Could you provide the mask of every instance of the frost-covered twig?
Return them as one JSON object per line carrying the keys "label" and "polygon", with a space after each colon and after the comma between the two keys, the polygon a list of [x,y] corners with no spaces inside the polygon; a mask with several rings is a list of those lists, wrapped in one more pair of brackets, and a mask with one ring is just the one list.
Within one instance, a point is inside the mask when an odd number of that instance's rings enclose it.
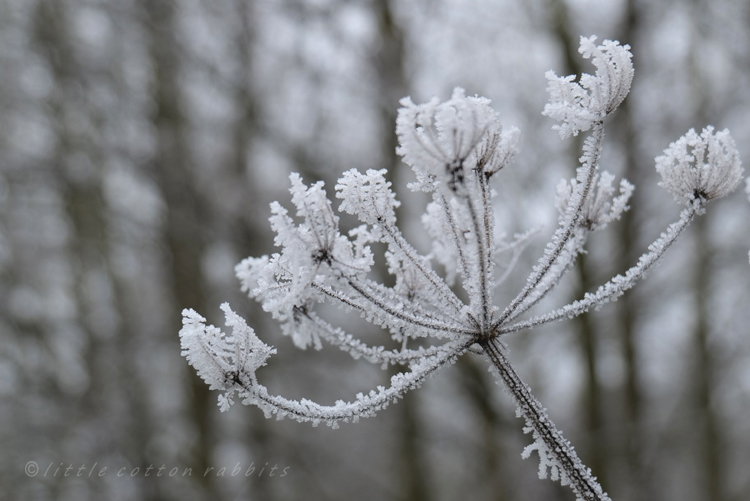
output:
{"label": "frost-covered twig", "polygon": [[473,344],[473,340],[455,340],[431,353],[426,351],[421,358],[412,360],[410,366],[410,372],[396,374],[391,379],[391,386],[387,388],[380,386],[366,395],[359,393],[353,402],[338,401],[332,406],[325,406],[306,399],[297,401],[269,394],[266,387],[257,381],[255,372],[275,350],[264,344],[255,336],[254,331],[225,304],[221,306],[225,312],[227,325],[233,327],[233,333],[228,336],[212,325],[205,325],[205,319],[191,310],[185,310],[181,335],[183,354],[212,389],[224,391],[219,400],[220,407],[225,411],[233,402],[233,397],[236,392],[245,404],[259,406],[268,417],[275,414],[278,418],[289,417],[300,422],[311,422],[316,425],[322,422],[335,427],[341,422],[357,422],[359,418],[372,416],[410,390],[418,387],[438,368],[451,364]]}
{"label": "frost-covered twig", "polygon": [[527,447],[522,454],[524,458],[528,458],[532,450],[537,450],[540,459],[539,478],[547,478],[547,470],[550,470],[551,479],[560,481],[562,485],[570,485],[578,499],[606,501],[610,499],[603,490],[591,472],[579,459],[573,446],[567,441],[549,418],[544,408],[531,392],[530,388],[522,380],[504,353],[506,349],[495,339],[482,343],[483,348],[492,362],[500,378],[516,400],[518,417],[523,417],[526,422],[525,433],[531,432],[535,442]]}
{"label": "frost-covered twig", "polygon": [[[384,368],[388,364],[395,364],[408,365],[414,361],[427,357],[436,355],[448,349],[445,344],[426,348],[422,347],[415,349],[387,350],[382,346],[373,347],[366,344],[351,334],[345,332],[339,328],[334,327],[313,312],[300,311],[296,318],[297,329],[306,329],[312,337],[318,340],[322,339],[348,353],[355,359],[362,358],[371,362],[383,364]],[[316,348],[321,349],[322,345],[316,341]]]}
{"label": "frost-covered twig", "polygon": [[310,422],[316,425],[322,422],[330,426],[337,427],[340,422],[356,422],[361,418],[374,416],[376,412],[383,409],[410,390],[417,388],[438,369],[455,362],[458,357],[466,351],[473,342],[464,342],[453,341],[450,348],[431,356],[426,356],[411,365],[411,372],[397,374],[391,378],[391,386],[387,388],[379,386],[367,395],[360,393],[352,403],[339,400],[332,406],[321,405],[306,399],[298,401],[278,396],[271,396],[263,385],[243,387],[243,403],[247,405],[256,405],[262,409],[268,418],[275,414],[278,419],[289,417],[300,422]]}
{"label": "frost-covered twig", "polygon": [[[540,475],[569,485],[579,500],[606,501],[608,497],[511,364],[500,336],[581,314],[617,298],[647,274],[695,217],[703,213],[708,202],[733,190],[742,173],[736,148],[727,130],[716,133],[708,126],[700,135],[691,130],[655,160],[664,185],[685,207],[680,215],[624,275],[618,275],[578,301],[519,322],[517,318],[535,306],[557,286],[583,250],[588,234],[621,217],[634,187],[622,179],[619,195],[615,196],[612,175],[599,171],[605,120],[627,96],[633,76],[629,47],[609,40],[597,47],[594,37],[581,39],[580,52],[596,66],[596,75],[559,77],[548,72],[550,100],[543,113],[561,122],[556,127],[562,138],[588,131],[575,180],[562,180],[557,189],[558,225],[539,260],[512,301],[501,310],[494,304],[493,291],[505,280],[534,231],[521,234],[509,243],[496,235],[491,184],[499,172],[510,163],[518,147],[518,129],[502,128],[487,99],[467,96],[457,88],[447,102],[433,101],[418,105],[405,97],[397,118],[398,152],[417,174],[410,188],[433,194],[422,220],[433,243],[429,256],[420,255],[399,230],[394,209],[399,205],[383,170],[347,171],[335,186],[340,210],[357,216],[363,224],[342,236],[338,219],[320,181],[307,187],[296,173],[290,177],[294,217],[276,201],[271,207],[271,223],[280,252],[259,258],[246,258],[235,268],[243,290],[262,303],[301,349],[311,345],[320,350],[324,341],[385,368],[391,363],[409,367],[392,378],[390,388],[380,387],[347,403],[341,399],[331,406],[272,395],[257,379],[256,372],[275,351],[255,336],[255,332],[226,305],[222,305],[231,334],[225,334],[192,310],[185,310],[181,335],[183,353],[212,389],[222,390],[218,405],[226,411],[237,393],[244,403],[258,406],[268,415],[333,426],[373,415],[467,351],[486,357],[515,400],[534,442],[522,452],[526,458],[536,449],[540,458]],[[315,308],[323,301],[360,314],[365,320],[386,329],[402,350],[369,345],[329,323]],[[395,276],[395,285],[388,287],[372,279],[370,271],[374,261],[370,243],[385,242],[388,271]],[[406,342],[419,336],[442,340],[442,344],[409,350]],[[508,251],[512,256],[496,281],[496,261]],[[457,277],[469,300],[465,304],[453,290]],[[444,268],[444,277],[432,268],[432,259]]]}

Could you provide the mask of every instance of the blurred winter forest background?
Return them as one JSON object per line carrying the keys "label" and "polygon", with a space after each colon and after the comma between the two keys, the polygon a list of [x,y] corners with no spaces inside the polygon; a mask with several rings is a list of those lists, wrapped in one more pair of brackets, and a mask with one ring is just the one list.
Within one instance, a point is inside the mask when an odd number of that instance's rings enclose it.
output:
{"label": "blurred winter forest background", "polygon": [[[537,460],[522,461],[520,452],[532,439],[523,435],[511,401],[478,357],[468,356],[377,417],[338,430],[264,419],[260,410],[239,405],[221,415],[215,397],[179,354],[181,308],[192,307],[222,326],[219,304],[227,300],[278,353],[258,375],[273,392],[330,403],[387,383],[389,376],[332,348],[302,352],[239,289],[232,267],[244,257],[274,252],[267,205],[276,198],[289,207],[287,174],[297,170],[308,183],[323,178],[329,191],[344,169],[389,168],[403,205],[399,214],[409,239],[423,251],[430,248],[418,219],[426,201],[405,189],[413,174],[395,156],[395,118],[399,97],[446,99],[455,85],[492,99],[502,122],[522,130],[520,155],[496,183],[499,224],[509,235],[542,224],[541,235],[525,253],[498,301],[511,299],[555,226],[554,189],[560,178],[573,176],[579,143],[560,140],[541,111],[546,101],[544,71],[566,74],[594,70],[577,53],[579,34],[631,44],[636,75],[630,96],[609,122],[602,167],[637,185],[628,216],[593,238],[586,256],[552,302],[562,305],[629,267],[677,214],[680,207],[657,184],[653,158],[691,127],[729,127],[746,162],[750,154],[750,2],[734,0],[651,1],[541,0],[0,0],[0,498],[18,500],[274,500],[571,500],[570,490],[537,478]],[[750,206],[740,192],[710,207],[647,280],[619,301],[574,321],[510,337],[511,358],[614,500],[742,501],[750,499],[750,271]],[[225,477],[199,474],[208,467],[228,467]],[[79,466],[99,465],[92,476],[76,476]],[[29,460],[40,465],[36,477],[23,470]],[[53,470],[74,466],[68,478]]]}

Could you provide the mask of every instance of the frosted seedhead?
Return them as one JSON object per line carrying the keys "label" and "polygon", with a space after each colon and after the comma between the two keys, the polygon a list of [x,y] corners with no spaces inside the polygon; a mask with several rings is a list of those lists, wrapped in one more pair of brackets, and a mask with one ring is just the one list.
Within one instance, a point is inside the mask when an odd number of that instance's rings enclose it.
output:
{"label": "frosted seedhead", "polygon": [[628,45],[621,46],[618,41],[605,40],[599,47],[595,45],[596,36],[581,37],[579,51],[586,59],[591,58],[596,70],[596,75],[582,74],[580,82],[575,82],[575,75],[559,77],[552,71],[545,73],[549,83],[547,90],[550,95],[549,103],[545,106],[543,114],[560,121],[562,125],[556,125],[552,128],[558,131],[562,139],[590,129],[594,122],[601,121],[621,104],[629,92],[634,74],[631,55]]}
{"label": "frosted seedhead", "polygon": [[226,302],[220,306],[225,313],[226,325],[232,328],[232,334],[226,334],[213,325],[205,325],[206,319],[191,309],[183,310],[183,326],[179,333],[181,342],[182,354],[196,370],[198,374],[212,389],[226,391],[218,399],[222,411],[227,410],[233,402],[232,396],[235,391],[245,392],[256,382],[255,373],[276,350],[262,342],[244,320],[231,310]]}
{"label": "frosted seedhead", "polygon": [[498,171],[512,159],[517,148],[518,132],[514,127],[504,132],[488,99],[481,97],[466,97],[463,89],[455,88],[449,101],[440,103],[435,97],[426,104],[415,105],[410,98],[402,98],[397,120],[397,133],[400,144],[396,152],[403,157],[403,161],[412,167],[417,177],[417,182],[409,186],[413,189],[431,192],[438,188],[448,188],[456,194],[464,190],[464,183],[471,170],[478,167],[490,175]]}
{"label": "frosted seedhead", "polygon": [[282,251],[269,257],[244,261],[235,269],[244,289],[262,302],[264,310],[270,312],[283,323],[293,320],[294,310],[322,297],[311,284],[323,285],[338,281],[342,275],[363,278],[373,264],[373,258],[366,239],[357,237],[354,241],[339,233],[338,218],[335,214],[321,182],[306,187],[297,173],[290,175],[292,198],[299,224],[291,217],[286,209],[276,202],[271,203],[272,215],[270,219],[272,229],[276,232],[275,243]]}
{"label": "frosted seedhead", "polygon": [[493,175],[510,163],[517,151],[520,137],[520,131],[516,126],[512,126],[506,129],[493,131],[485,138],[478,150],[478,154],[477,167],[489,176]]}
{"label": "frosted seedhead", "polygon": [[341,201],[340,210],[358,216],[360,220],[368,224],[376,224],[380,223],[395,224],[396,220],[395,209],[401,205],[396,199],[394,193],[391,189],[391,183],[387,181],[385,176],[387,172],[384,168],[378,171],[370,169],[364,174],[353,169],[344,173],[335,187],[337,191],[336,195]]}
{"label": "frosted seedhead", "polygon": [[[623,212],[629,209],[628,202],[634,189],[633,185],[626,180],[621,180],[619,196],[614,196],[614,188],[612,184],[615,177],[611,174],[605,171],[595,175],[593,183],[596,187],[596,192],[585,200],[579,221],[579,225],[589,230],[593,231],[604,228],[608,223],[619,219]],[[557,187],[556,206],[562,216],[566,213],[571,198],[578,184],[575,178],[569,182],[564,179],[560,181]]]}
{"label": "frosted seedhead", "polygon": [[669,146],[662,155],[656,158],[656,169],[663,179],[659,184],[664,187],[680,202],[687,204],[694,200],[707,201],[724,196],[734,190],[741,178],[743,171],[736,146],[727,129],[714,134],[713,126],[707,126],[699,136],[693,129]]}

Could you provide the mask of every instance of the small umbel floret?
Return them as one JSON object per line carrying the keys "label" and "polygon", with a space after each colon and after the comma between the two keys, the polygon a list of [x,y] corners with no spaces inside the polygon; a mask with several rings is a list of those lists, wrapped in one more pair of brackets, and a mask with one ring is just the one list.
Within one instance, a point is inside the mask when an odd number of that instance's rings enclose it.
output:
{"label": "small umbel floret", "polygon": [[713,126],[707,126],[699,136],[694,129],[690,129],[685,135],[670,145],[661,156],[656,158],[656,169],[663,179],[659,184],[664,187],[680,202],[688,204],[695,200],[699,200],[703,202],[722,197],[734,190],[742,177],[743,170],[736,145],[727,129],[714,133]]}

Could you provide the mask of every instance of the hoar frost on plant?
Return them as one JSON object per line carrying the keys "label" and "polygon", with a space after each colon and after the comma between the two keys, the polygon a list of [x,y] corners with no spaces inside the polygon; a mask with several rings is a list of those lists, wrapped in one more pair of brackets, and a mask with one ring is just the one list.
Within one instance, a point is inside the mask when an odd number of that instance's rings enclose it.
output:
{"label": "hoar frost on plant", "polygon": [[552,70],[546,73],[550,102],[545,106],[543,114],[561,122],[552,128],[558,131],[562,139],[590,129],[595,122],[602,120],[620,105],[629,92],[634,73],[628,45],[622,46],[616,41],[605,40],[601,46],[595,46],[596,36],[586,38],[581,36],[579,51],[584,58],[591,59],[596,69],[596,75],[583,74],[579,82],[575,82],[576,75],[558,77]]}
{"label": "hoar frost on plant", "polygon": [[[633,185],[623,178],[620,183],[620,195],[613,198],[614,190],[612,183],[616,177],[606,171],[596,175],[593,181],[596,187],[596,196],[589,196],[581,211],[581,225],[593,231],[604,227],[609,223],[619,218],[629,208],[627,203],[631,196],[634,189]],[[569,181],[561,180],[558,184],[557,189],[556,206],[561,214],[565,213],[570,199],[576,188],[576,179]]]}
{"label": "hoar frost on plant", "polygon": [[660,157],[656,157],[656,168],[662,179],[660,185],[666,188],[679,202],[688,203],[697,197],[709,200],[725,196],[735,188],[741,179],[743,171],[736,146],[727,129],[714,133],[714,127],[708,126],[699,135],[691,128],[686,135],[671,144]]}
{"label": "hoar frost on plant", "polygon": [[228,304],[224,303],[220,307],[225,313],[226,325],[234,330],[228,335],[213,326],[205,326],[206,319],[190,309],[183,310],[183,327],[180,332],[182,354],[198,371],[199,376],[213,389],[222,390],[226,392],[218,397],[222,411],[227,410],[233,402],[232,397],[233,393],[248,385],[257,384],[255,373],[256,369],[265,364],[268,357],[277,351],[260,341],[244,320],[231,310]]}
{"label": "hoar frost on plant", "polygon": [[[574,180],[562,180],[557,189],[558,226],[522,288],[507,306],[495,306],[494,295],[536,230],[507,238],[495,225],[491,185],[516,154],[519,132],[515,127],[503,128],[488,99],[468,96],[458,88],[445,103],[435,99],[420,105],[403,98],[396,123],[400,154],[417,176],[410,189],[429,193],[432,197],[422,220],[433,242],[431,255],[420,255],[399,230],[395,209],[400,205],[383,170],[347,171],[335,186],[340,211],[355,215],[362,225],[342,235],[338,217],[320,182],[307,187],[296,173],[290,177],[294,217],[276,201],[271,206],[271,223],[279,253],[244,260],[235,268],[243,290],[262,304],[300,348],[329,344],[384,368],[393,363],[405,369],[391,378],[391,384],[331,405],[271,395],[255,374],[275,350],[260,341],[251,328],[225,305],[221,305],[233,333],[225,334],[192,310],[183,310],[182,353],[211,388],[223,391],[218,403],[223,411],[231,405],[235,394],[246,404],[256,405],[270,416],[333,426],[372,416],[466,352],[487,356],[492,369],[511,394],[534,442],[523,451],[524,458],[536,450],[540,458],[540,475],[569,485],[579,500],[610,499],[511,364],[502,336],[582,314],[620,296],[648,272],[710,200],[726,194],[734,188],[742,174],[737,151],[727,131],[716,133],[709,127],[699,136],[692,131],[669,147],[656,161],[662,183],[686,207],[630,269],[610,279],[595,291],[574,302],[551,311],[519,318],[534,308],[559,283],[583,250],[588,235],[622,216],[634,187],[623,179],[616,196],[611,174],[598,171],[604,135],[603,120],[620,105],[630,89],[633,73],[629,47],[610,40],[596,47],[594,37],[582,38],[580,52],[596,66],[596,75],[560,77],[548,72],[550,100],[543,113],[562,123],[556,127],[563,138],[590,130]],[[352,311],[389,332],[401,349],[372,346],[330,323],[315,310],[324,301]],[[385,286],[372,278],[373,255],[369,244],[385,243],[388,272],[395,276],[395,286]],[[451,288],[458,281],[469,299],[465,303]],[[432,260],[444,267],[444,276],[433,269]],[[431,339],[416,346],[415,338]]]}

